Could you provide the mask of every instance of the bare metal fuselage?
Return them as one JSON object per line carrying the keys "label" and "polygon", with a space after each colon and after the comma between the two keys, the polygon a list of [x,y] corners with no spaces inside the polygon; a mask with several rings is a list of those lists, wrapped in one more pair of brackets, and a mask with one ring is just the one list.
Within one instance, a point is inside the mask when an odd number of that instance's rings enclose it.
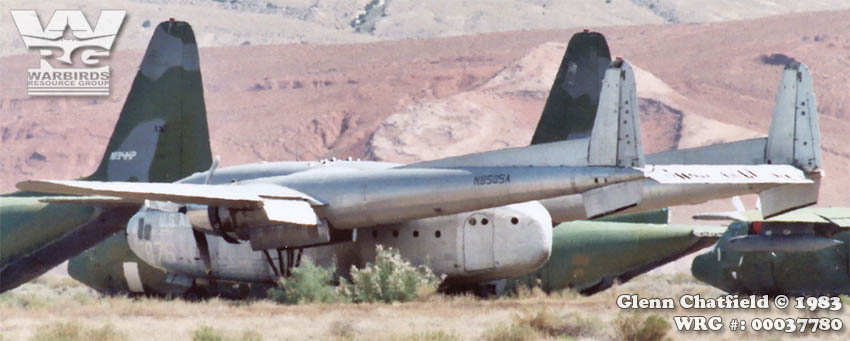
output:
{"label": "bare metal fuselage", "polygon": [[[586,218],[581,195],[567,195],[533,202],[428,218],[409,220],[405,222],[357,229],[355,241],[304,249],[305,255],[322,265],[336,265],[339,270],[346,273],[351,265],[360,266],[373,259],[376,244],[395,247],[414,264],[428,264],[437,273],[461,280],[478,281],[515,276],[533,270],[545,262],[551,250],[551,225],[555,223]],[[168,272],[193,277],[207,277],[188,223],[180,221],[182,214],[150,209],[140,211],[128,225],[128,237],[132,249],[143,260]],[[400,166],[390,163],[363,161],[324,161],[320,162],[279,162],[227,167],[217,170],[209,183],[225,183],[270,177],[275,178],[302,172],[321,176],[388,169]],[[640,179],[643,197],[637,206],[629,208],[624,212],[650,210],[675,205],[700,203],[708,200],[761,191],[768,185],[735,184],[661,184],[649,179]],[[212,277],[245,281],[267,281],[276,275],[262,252],[252,250],[248,243],[230,244],[219,237],[208,235],[213,262]],[[691,161],[684,156],[706,152],[702,150],[681,150],[646,156],[650,162],[674,161],[685,164]],[[733,145],[741,159],[746,158],[750,149],[754,155],[763,144],[759,139],[748,143]],[[492,231],[477,230],[468,224],[474,216],[479,225],[482,217],[488,217]],[[182,180],[187,183],[202,183],[207,173],[199,173]],[[147,237],[144,226],[139,234],[138,217],[145,217],[152,229]],[[516,229],[510,221],[515,217],[523,224],[522,229]],[[279,265],[278,253],[270,252],[271,262]],[[335,188],[328,182],[328,194]],[[524,162],[521,158],[512,158],[518,163]],[[583,160],[577,158],[572,162],[580,164]],[[744,164],[753,161],[733,160]],[[368,195],[368,187],[364,187],[364,195]],[[475,245],[474,240],[484,240]],[[289,182],[286,186],[297,187]],[[356,209],[349,212],[356,215]]]}

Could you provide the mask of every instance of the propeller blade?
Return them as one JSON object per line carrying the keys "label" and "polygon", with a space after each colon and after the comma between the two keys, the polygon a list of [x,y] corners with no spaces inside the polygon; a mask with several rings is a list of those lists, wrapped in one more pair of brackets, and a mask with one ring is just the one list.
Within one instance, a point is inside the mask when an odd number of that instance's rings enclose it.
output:
{"label": "propeller blade", "polygon": [[731,202],[734,208],[739,212],[746,211],[745,207],[742,201],[739,196],[735,196],[731,198]]}
{"label": "propeller blade", "polygon": [[204,184],[208,184],[211,179],[213,176],[220,162],[220,156],[216,155],[213,161],[205,179]]}

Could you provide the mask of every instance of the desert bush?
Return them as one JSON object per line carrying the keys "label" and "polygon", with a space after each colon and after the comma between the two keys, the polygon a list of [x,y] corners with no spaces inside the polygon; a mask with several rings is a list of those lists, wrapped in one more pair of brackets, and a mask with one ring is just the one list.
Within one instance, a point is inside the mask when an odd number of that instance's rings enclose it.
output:
{"label": "desert bush", "polygon": [[331,323],[330,328],[330,334],[336,339],[350,340],[354,339],[356,332],[353,321],[349,320],[338,320]]}
{"label": "desert bush", "polygon": [[252,330],[247,330],[249,331],[245,331],[239,339],[241,341],[261,341],[263,340],[263,336],[257,332]]}
{"label": "desert bush", "polygon": [[434,293],[441,280],[436,276],[425,266],[414,266],[402,258],[398,250],[392,248],[384,249],[378,244],[374,263],[367,263],[363,270],[352,266],[351,273],[351,283],[342,280],[342,292],[354,302],[401,302],[410,301],[424,294]]}
{"label": "desert bush", "polygon": [[515,323],[507,325],[502,324],[486,330],[481,337],[483,339],[493,341],[518,341],[539,339],[544,337],[528,325],[520,323]]}
{"label": "desert bush", "polygon": [[622,313],[615,319],[614,324],[616,334],[618,338],[622,340],[645,341],[662,340],[671,328],[671,324],[662,316],[655,314],[651,314],[644,318],[642,314],[634,313]]}
{"label": "desert bush", "polygon": [[548,310],[540,310],[535,313],[515,316],[514,324],[521,325],[527,325],[539,333],[545,336],[557,338],[564,337],[587,337],[598,336],[603,328],[601,320],[592,317],[588,318],[583,317],[579,314],[574,313],[561,316]]}
{"label": "desert bush", "polygon": [[400,340],[417,341],[450,341],[459,340],[459,337],[453,334],[448,333],[442,330],[429,330],[431,331],[419,332],[414,332],[410,334],[403,337],[392,337],[391,340],[395,340],[402,341]]}
{"label": "desert bush", "polygon": [[112,324],[106,324],[100,328],[88,329],[76,322],[72,322],[62,323],[54,323],[41,328],[29,339],[35,341],[75,341],[79,340],[94,341],[113,341],[126,340],[127,336],[125,334],[118,332]]}
{"label": "desert bush", "polygon": [[224,340],[223,335],[210,326],[202,325],[194,331],[192,341],[220,341]]}
{"label": "desert bush", "polygon": [[36,332],[30,339],[32,341],[70,341],[83,340],[83,328],[79,323],[71,321],[73,322],[61,323],[55,323],[39,328]]}
{"label": "desert bush", "polygon": [[87,330],[84,334],[84,339],[91,341],[113,341],[126,340],[128,339],[127,335],[116,330],[114,326],[110,323],[105,325],[100,328],[92,329]]}
{"label": "desert bush", "polygon": [[269,298],[276,302],[289,304],[312,303],[316,302],[321,303],[332,303],[340,301],[340,296],[336,287],[333,285],[335,268],[327,269],[314,265],[311,261],[307,260],[300,266],[292,270],[292,276],[280,279],[278,287],[269,289],[267,293]]}

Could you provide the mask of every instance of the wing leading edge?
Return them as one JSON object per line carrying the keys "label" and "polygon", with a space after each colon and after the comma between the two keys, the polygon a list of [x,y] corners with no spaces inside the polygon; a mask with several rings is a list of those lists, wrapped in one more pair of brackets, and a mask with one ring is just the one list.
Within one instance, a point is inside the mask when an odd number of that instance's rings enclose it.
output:
{"label": "wing leading edge", "polygon": [[17,185],[20,189],[38,192],[79,195],[99,195],[105,202],[113,203],[117,201],[142,203],[146,200],[166,201],[241,209],[263,209],[270,221],[300,225],[314,226],[318,225],[318,218],[311,207],[324,205],[324,203],[306,194],[286,187],[270,184],[218,185],[170,183],[101,182],[95,181],[30,180],[22,182]]}

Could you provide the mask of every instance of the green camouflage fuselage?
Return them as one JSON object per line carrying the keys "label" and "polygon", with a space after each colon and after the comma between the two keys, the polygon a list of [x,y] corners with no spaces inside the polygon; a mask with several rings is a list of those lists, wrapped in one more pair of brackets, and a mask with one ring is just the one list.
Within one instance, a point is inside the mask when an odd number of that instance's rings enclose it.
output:
{"label": "green camouflage fuselage", "polygon": [[508,288],[518,285],[539,286],[545,291],[550,292],[569,288],[585,294],[592,294],[608,288],[616,282],[625,282],[634,277],[710,245],[716,241],[722,229],[718,227],[697,227],[685,225],[667,225],[667,209],[642,213],[612,217],[591,221],[576,221],[559,224],[553,231],[553,248],[549,262],[536,271],[508,282]]}
{"label": "green camouflage fuselage", "polygon": [[[171,21],[162,23],[158,26],[132,85],[100,164],[95,172],[83,180],[106,181],[171,182],[208,168],[212,161],[196,42],[190,26],[184,22]],[[16,192],[0,197],[0,292],[6,291],[40,275],[125,227],[127,221],[139,208],[139,204],[120,204],[94,205],[83,197],[65,197],[22,192]]]}
{"label": "green camouflage fuselage", "polygon": [[841,240],[842,244],[810,252],[737,252],[728,249],[729,238],[746,235],[749,229],[748,222],[733,222],[715,247],[710,251],[695,257],[692,266],[692,273],[698,279],[727,292],[746,294],[823,295],[850,294],[850,231],[845,230],[832,235],[832,239]]}

